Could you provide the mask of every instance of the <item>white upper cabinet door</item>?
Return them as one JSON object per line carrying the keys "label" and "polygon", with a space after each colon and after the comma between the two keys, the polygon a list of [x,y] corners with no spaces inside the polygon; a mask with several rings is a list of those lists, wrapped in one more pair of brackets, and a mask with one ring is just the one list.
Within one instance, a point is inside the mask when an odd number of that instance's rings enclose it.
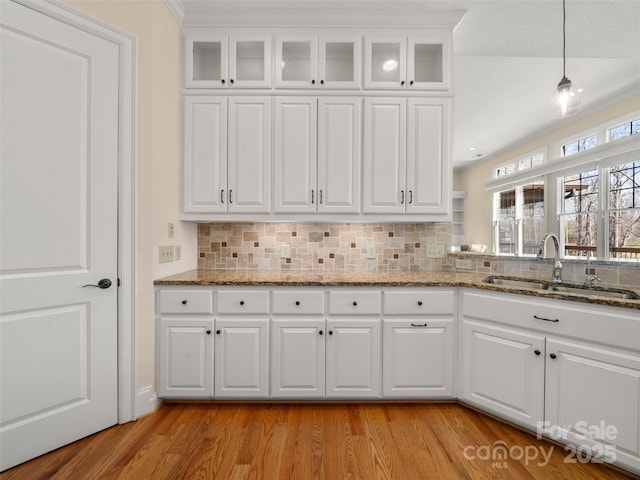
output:
{"label": "white upper cabinet door", "polygon": [[407,51],[407,89],[448,90],[451,86],[451,65],[449,52],[451,48],[449,37],[409,37]]}
{"label": "white upper cabinet door", "polygon": [[235,319],[216,319],[215,328],[215,396],[231,398],[268,398],[268,343],[269,319]]}
{"label": "white upper cabinet door", "polygon": [[184,131],[183,142],[184,146],[183,173],[183,212],[188,213],[226,212],[227,154],[227,97],[199,96],[197,97],[185,97],[184,104]]}
{"label": "white upper cabinet door", "polygon": [[406,99],[397,98],[365,98],[364,123],[363,196],[364,200],[363,211],[367,213],[404,213],[406,200],[405,183],[406,155]]}
{"label": "white upper cabinet door", "polygon": [[220,88],[227,86],[228,64],[228,41],[227,36],[203,35],[187,35],[184,40],[185,54],[185,79],[184,84],[186,88]]}
{"label": "white upper cabinet door", "polygon": [[315,97],[277,97],[275,108],[275,193],[275,212],[315,212],[318,199],[316,188],[317,99]]}
{"label": "white upper cabinet door", "polygon": [[270,211],[270,174],[271,152],[271,99],[267,97],[248,97],[229,97],[229,106],[228,135],[229,140],[228,151],[228,211],[240,213],[265,213]]}
{"label": "white upper cabinet door", "polygon": [[351,97],[337,97],[333,98],[325,97],[318,100],[318,197],[317,211],[325,213],[358,213],[360,205],[361,147],[361,99]]}
{"label": "white upper cabinet door", "polygon": [[407,214],[447,214],[449,210],[450,198],[450,171],[448,157],[448,137],[449,99],[416,99],[410,98],[408,102],[407,147],[407,189],[406,210]]}
{"label": "white upper cabinet door", "polygon": [[319,63],[318,67],[319,85],[322,88],[351,89],[356,89],[360,88],[361,69],[361,37],[329,38],[324,38],[320,37],[318,44],[319,51],[318,58]]}
{"label": "white upper cabinet door", "polygon": [[276,87],[281,88],[313,88],[317,83],[317,37],[287,37],[276,37]]}
{"label": "white upper cabinet door", "polygon": [[406,39],[403,37],[366,37],[365,42],[364,85],[366,89],[404,89],[406,85]]}
{"label": "white upper cabinet door", "polygon": [[381,374],[380,370],[381,348],[381,331],[379,319],[353,319],[343,320],[327,320],[326,357],[326,393],[328,397],[353,398],[363,397],[372,398],[380,396],[381,388]]}
{"label": "white upper cabinet door", "polygon": [[229,87],[242,88],[267,88],[271,87],[271,36],[231,36],[229,40],[229,76],[228,83]]}

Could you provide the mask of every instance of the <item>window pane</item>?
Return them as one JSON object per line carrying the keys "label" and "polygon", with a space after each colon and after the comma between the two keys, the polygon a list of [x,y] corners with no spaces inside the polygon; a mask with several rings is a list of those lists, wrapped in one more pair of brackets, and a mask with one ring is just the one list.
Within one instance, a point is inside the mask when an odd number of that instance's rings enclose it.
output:
{"label": "window pane", "polygon": [[597,146],[597,134],[592,135],[567,144],[562,147],[562,156],[566,156],[569,155],[592,148]]}
{"label": "window pane", "polygon": [[596,253],[596,248],[597,232],[596,213],[577,213],[579,214],[565,215],[561,215],[561,227],[564,235],[565,256],[586,256],[587,252]]}
{"label": "window pane", "polygon": [[516,254],[516,246],[515,242],[516,238],[516,224],[515,219],[510,219],[497,221],[498,247],[498,254]]}
{"label": "window pane", "polygon": [[501,177],[515,173],[516,169],[515,167],[515,163],[510,163],[512,164],[505,165],[496,169],[495,172],[495,177],[497,178]]}
{"label": "window pane", "polygon": [[519,165],[520,170],[524,170],[540,165],[544,164],[544,154],[541,152],[539,152],[534,155],[528,158],[520,160],[520,167]]}
{"label": "window pane", "polygon": [[640,119],[627,123],[610,129],[610,140],[614,140],[635,134],[640,133]]}
{"label": "window pane", "polygon": [[544,182],[536,182],[522,186],[522,199],[523,203],[522,208],[522,253],[525,255],[535,255],[546,229],[544,217]]}
{"label": "window pane", "polygon": [[515,218],[516,214],[516,208],[515,210],[516,201],[515,190],[508,190],[510,191],[500,192],[499,195],[499,201],[497,214],[497,218],[502,220],[511,218]]}
{"label": "window pane", "polygon": [[564,177],[563,213],[589,212],[597,210],[598,190],[598,173],[596,169],[592,171],[582,173],[572,176]]}
{"label": "window pane", "polygon": [[629,209],[622,211],[615,211],[610,213],[609,218],[609,240],[610,258],[614,259],[627,260],[640,259],[640,209]]}
{"label": "window pane", "polygon": [[629,208],[640,207],[640,162],[619,165],[612,168],[610,174],[610,201],[609,209],[613,210]]}

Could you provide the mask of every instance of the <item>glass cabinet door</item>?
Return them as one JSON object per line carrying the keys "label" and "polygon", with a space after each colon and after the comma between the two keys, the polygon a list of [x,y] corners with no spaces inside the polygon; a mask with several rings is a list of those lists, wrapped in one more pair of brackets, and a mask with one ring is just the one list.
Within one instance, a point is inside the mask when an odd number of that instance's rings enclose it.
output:
{"label": "glass cabinet door", "polygon": [[360,84],[361,46],[361,38],[322,38],[319,41],[319,83],[321,87],[330,88],[359,88]]}
{"label": "glass cabinet door", "polygon": [[405,88],[406,82],[406,68],[405,64],[406,54],[406,44],[403,38],[395,37],[397,38],[380,38],[382,39],[368,38],[365,41],[365,88],[375,88],[392,89]]}
{"label": "glass cabinet door", "polygon": [[276,50],[276,87],[302,88],[312,88],[317,83],[317,41],[314,36],[313,38],[278,38]]}
{"label": "glass cabinet door", "polygon": [[449,67],[446,54],[448,45],[446,39],[409,38],[408,43],[407,78],[409,88],[436,90],[445,90],[449,88]]}
{"label": "glass cabinet door", "polygon": [[229,86],[239,88],[263,88],[271,86],[271,41],[270,37],[236,37],[232,36],[230,39],[229,72]]}
{"label": "glass cabinet door", "polygon": [[186,69],[185,76],[185,87],[190,88],[202,88],[221,87],[226,85],[227,79],[227,67],[228,63],[227,48],[227,37],[202,36],[196,37],[192,37],[185,38],[185,65]]}

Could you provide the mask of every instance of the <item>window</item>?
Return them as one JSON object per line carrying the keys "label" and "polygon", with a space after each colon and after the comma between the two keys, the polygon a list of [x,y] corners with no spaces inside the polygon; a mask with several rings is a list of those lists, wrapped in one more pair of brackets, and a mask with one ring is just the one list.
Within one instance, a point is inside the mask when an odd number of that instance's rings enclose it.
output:
{"label": "window", "polygon": [[543,152],[538,152],[528,157],[519,160],[519,170],[524,170],[532,168],[543,164],[545,159]]}
{"label": "window", "polygon": [[607,208],[605,212],[609,229],[608,236],[609,258],[627,260],[631,258],[640,258],[640,161],[631,163],[616,165],[609,170],[609,196]]}
{"label": "window", "polygon": [[561,206],[560,223],[560,229],[566,256],[586,256],[588,251],[595,253],[596,249],[598,193],[598,172],[595,170],[564,177],[561,182],[562,187],[560,190],[563,195]]}
{"label": "window", "polygon": [[519,159],[510,162],[495,169],[493,174],[494,178],[498,178],[514,174],[520,171],[526,170],[536,166],[542,165],[545,161],[546,156],[544,151],[541,150],[527,155]]}
{"label": "window", "polygon": [[562,145],[561,150],[561,156],[566,156],[574,154],[594,147],[598,145],[598,134],[594,134],[587,137],[581,138],[575,141]]}
{"label": "window", "polygon": [[536,181],[494,194],[494,254],[536,256],[538,248],[546,229],[544,210],[544,181]]}
{"label": "window", "polygon": [[610,141],[614,141],[621,138],[640,133],[640,119],[637,119],[609,129],[609,137]]}

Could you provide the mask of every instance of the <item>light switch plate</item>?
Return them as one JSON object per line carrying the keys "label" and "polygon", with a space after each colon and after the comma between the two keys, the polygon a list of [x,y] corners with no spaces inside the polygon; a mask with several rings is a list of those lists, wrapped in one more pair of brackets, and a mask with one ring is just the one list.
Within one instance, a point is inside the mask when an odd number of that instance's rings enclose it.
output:
{"label": "light switch plate", "polygon": [[173,244],[168,246],[159,246],[159,263],[166,263],[173,262],[174,260],[174,248]]}
{"label": "light switch plate", "polygon": [[456,259],[455,264],[455,269],[471,270],[472,266],[471,263],[472,263],[470,259]]}
{"label": "light switch plate", "polygon": [[174,232],[175,234],[174,225],[173,223],[168,223],[168,238],[174,238]]}
{"label": "light switch plate", "polygon": [[375,259],[376,257],[376,252],[375,245],[368,245],[367,247],[366,254],[366,258],[369,259]]}
{"label": "light switch plate", "polygon": [[282,244],[281,247],[281,253],[280,257],[281,259],[285,259],[290,258],[291,255],[290,250],[290,245],[288,244]]}
{"label": "light switch plate", "polygon": [[444,245],[427,245],[425,248],[426,257],[429,258],[444,258],[445,254],[445,252]]}

